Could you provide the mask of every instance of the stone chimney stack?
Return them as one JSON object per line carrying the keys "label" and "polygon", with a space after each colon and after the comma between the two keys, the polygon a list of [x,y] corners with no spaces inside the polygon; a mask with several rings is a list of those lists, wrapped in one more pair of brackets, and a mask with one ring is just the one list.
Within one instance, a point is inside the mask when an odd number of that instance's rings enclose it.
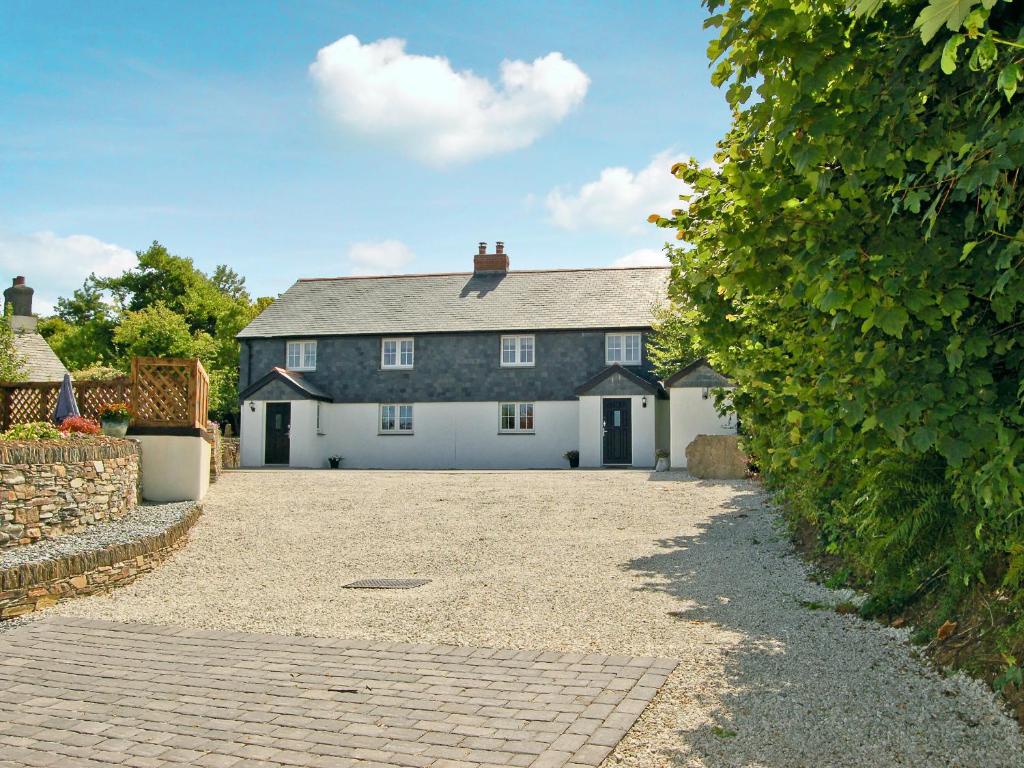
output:
{"label": "stone chimney stack", "polygon": [[474,258],[474,274],[504,274],[508,272],[509,266],[509,257],[504,251],[504,244],[501,240],[495,243],[495,253],[491,254],[487,254],[487,243],[483,242],[479,243],[478,253]]}
{"label": "stone chimney stack", "polygon": [[6,316],[10,312],[9,322],[14,331],[34,330],[36,326],[36,319],[32,314],[32,301],[34,290],[25,284],[25,276],[16,276],[13,280],[12,285],[4,291],[4,312]]}

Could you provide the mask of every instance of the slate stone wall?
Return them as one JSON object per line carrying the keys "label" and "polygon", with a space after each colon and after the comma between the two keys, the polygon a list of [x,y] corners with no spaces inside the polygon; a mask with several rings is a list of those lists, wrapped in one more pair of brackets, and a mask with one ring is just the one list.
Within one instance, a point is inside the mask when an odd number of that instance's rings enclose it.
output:
{"label": "slate stone wall", "polygon": [[[503,368],[500,364],[500,333],[424,334],[415,336],[415,368],[411,370],[380,370],[381,336],[317,337],[317,370],[302,375],[331,395],[335,402],[363,403],[404,402],[500,401],[507,400],[542,401],[575,400],[575,389],[608,366],[605,361],[605,330],[535,332],[535,366],[526,368]],[[248,339],[242,346],[240,390],[269,372],[272,367],[285,365],[286,339]],[[655,379],[646,351],[647,334],[644,330],[644,364],[633,368],[640,375]],[[262,391],[255,396],[262,400],[274,398]],[[284,399],[303,399],[294,391]]]}
{"label": "slate stone wall", "polygon": [[11,618],[49,607],[62,599],[106,591],[116,586],[126,584],[154,568],[186,542],[186,534],[201,514],[203,508],[199,504],[184,517],[163,532],[134,542],[113,545],[100,549],[69,556],[27,563],[0,570],[0,620]]}
{"label": "slate stone wall", "polygon": [[0,443],[0,548],[16,546],[79,531],[96,522],[120,517],[137,506],[140,495],[140,447],[136,441],[107,438],[83,439],[71,439]]}

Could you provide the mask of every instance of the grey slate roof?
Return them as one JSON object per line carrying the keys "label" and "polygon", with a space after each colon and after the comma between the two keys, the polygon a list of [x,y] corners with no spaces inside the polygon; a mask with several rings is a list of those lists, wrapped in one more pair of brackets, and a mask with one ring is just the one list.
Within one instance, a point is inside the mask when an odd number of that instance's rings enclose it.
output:
{"label": "grey slate roof", "polygon": [[[241,391],[239,395],[240,400],[247,399],[257,392],[272,386],[276,383],[280,383],[309,398],[330,402],[334,401],[332,397],[315,384],[307,379],[299,372],[289,371],[280,367],[273,367],[270,372]],[[294,399],[289,396],[284,399]]]}
{"label": "grey slate roof", "polygon": [[698,358],[681,369],[666,379],[664,385],[670,388],[699,388],[734,387],[735,383],[713,369],[705,358]]}
{"label": "grey slate roof", "polygon": [[43,337],[39,333],[32,331],[14,331],[14,344],[15,354],[22,359],[25,376],[25,380],[29,382],[45,382],[62,381],[63,377],[67,370]]}
{"label": "grey slate roof", "polygon": [[528,270],[475,275],[471,273],[316,279],[299,280],[237,335],[241,338],[293,336],[384,334],[388,335],[442,332],[579,329],[592,328],[643,328],[652,325],[654,308],[665,300],[669,268],[638,267],[616,269]]}
{"label": "grey slate roof", "polygon": [[[596,395],[633,394],[633,389],[652,394],[665,398],[667,394],[659,382],[651,380],[628,368],[616,363],[609,366],[575,389],[575,394],[580,395],[592,394]],[[611,387],[604,388],[600,385],[610,383]],[[628,385],[632,384],[632,389]]]}

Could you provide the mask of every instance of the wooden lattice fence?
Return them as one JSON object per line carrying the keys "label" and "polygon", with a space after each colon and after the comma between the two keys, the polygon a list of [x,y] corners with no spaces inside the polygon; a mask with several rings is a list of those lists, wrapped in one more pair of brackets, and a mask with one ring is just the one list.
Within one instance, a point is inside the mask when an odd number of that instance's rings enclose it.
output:
{"label": "wooden lattice fence", "polygon": [[199,359],[160,358],[148,357],[132,359],[132,395],[133,425],[143,427],[156,427],[169,426],[206,428],[207,422],[209,379]]}
{"label": "wooden lattice fence", "polygon": [[[100,408],[105,405],[128,402],[133,412],[132,425],[140,427],[189,427],[206,428],[209,391],[208,376],[198,360],[170,358],[135,358],[132,362],[132,375],[111,380],[74,382],[72,387],[82,416],[98,419]],[[0,429],[5,430],[14,424],[38,421],[50,421],[55,409],[61,383],[46,382],[42,383],[0,383]]]}

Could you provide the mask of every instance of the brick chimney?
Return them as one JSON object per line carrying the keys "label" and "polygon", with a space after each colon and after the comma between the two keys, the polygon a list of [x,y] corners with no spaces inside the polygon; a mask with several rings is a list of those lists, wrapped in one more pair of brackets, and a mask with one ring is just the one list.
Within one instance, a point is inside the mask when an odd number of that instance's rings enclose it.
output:
{"label": "brick chimney", "polygon": [[509,266],[509,257],[504,251],[504,242],[498,241],[495,245],[495,251],[492,255],[487,253],[487,242],[480,242],[478,248],[478,254],[474,256],[474,274],[503,274],[508,272]]}

